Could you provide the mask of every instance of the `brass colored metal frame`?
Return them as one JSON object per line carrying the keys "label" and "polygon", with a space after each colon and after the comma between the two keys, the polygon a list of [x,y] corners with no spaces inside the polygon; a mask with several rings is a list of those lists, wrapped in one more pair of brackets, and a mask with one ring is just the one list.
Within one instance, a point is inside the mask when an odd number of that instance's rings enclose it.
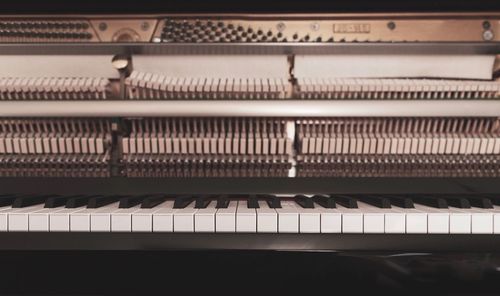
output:
{"label": "brass colored metal frame", "polygon": [[[201,20],[212,20],[221,22],[226,25],[239,26],[256,30],[279,32],[287,42],[329,42],[393,42],[489,42],[500,41],[500,11],[490,13],[408,13],[396,14],[392,13],[384,14],[380,13],[352,14],[197,14],[137,15],[8,15],[0,16],[0,21],[46,21],[81,20],[88,21],[97,37],[87,42],[161,42],[165,19],[191,23]],[[294,34],[307,39],[293,38]]]}

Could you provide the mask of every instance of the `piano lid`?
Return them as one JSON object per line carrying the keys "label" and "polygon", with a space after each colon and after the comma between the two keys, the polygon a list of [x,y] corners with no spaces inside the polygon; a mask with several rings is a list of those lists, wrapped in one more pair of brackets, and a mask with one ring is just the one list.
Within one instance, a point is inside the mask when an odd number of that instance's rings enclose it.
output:
{"label": "piano lid", "polygon": [[0,8],[0,14],[140,14],[185,13],[346,13],[375,12],[485,12],[500,11],[500,2],[488,0],[417,0],[410,1],[394,0],[359,0],[355,1],[343,0],[277,0],[271,1],[265,0],[239,1],[217,0],[185,0],[181,1],[171,0],[98,0],[72,1],[70,5],[60,0],[19,0],[15,1],[5,1]]}

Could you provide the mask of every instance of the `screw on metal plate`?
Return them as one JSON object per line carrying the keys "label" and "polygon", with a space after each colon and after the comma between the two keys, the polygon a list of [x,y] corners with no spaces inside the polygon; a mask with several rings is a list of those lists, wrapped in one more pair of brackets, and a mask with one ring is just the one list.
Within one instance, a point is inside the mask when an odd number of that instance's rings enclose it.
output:
{"label": "screw on metal plate", "polygon": [[396,24],[395,23],[391,21],[392,22],[388,22],[387,25],[387,26],[390,30],[394,30],[396,28]]}
{"label": "screw on metal plate", "polygon": [[108,24],[107,24],[103,22],[104,23],[99,23],[99,30],[104,31],[106,31],[108,28]]}
{"label": "screw on metal plate", "polygon": [[141,23],[141,28],[143,31],[147,31],[150,27],[150,24],[148,22],[145,22]]}
{"label": "screw on metal plate", "polygon": [[285,23],[281,22],[280,21],[277,25],[277,30],[280,32],[284,31],[286,27]]}
{"label": "screw on metal plate", "polygon": [[317,31],[321,28],[320,27],[319,23],[315,22],[316,23],[312,23],[311,26],[311,30],[316,31]]}
{"label": "screw on metal plate", "polygon": [[490,41],[493,39],[494,35],[492,31],[491,30],[487,30],[483,32],[483,40]]}
{"label": "screw on metal plate", "polygon": [[100,22],[98,26],[100,31],[105,31],[107,28],[108,27],[106,23],[104,22]]}

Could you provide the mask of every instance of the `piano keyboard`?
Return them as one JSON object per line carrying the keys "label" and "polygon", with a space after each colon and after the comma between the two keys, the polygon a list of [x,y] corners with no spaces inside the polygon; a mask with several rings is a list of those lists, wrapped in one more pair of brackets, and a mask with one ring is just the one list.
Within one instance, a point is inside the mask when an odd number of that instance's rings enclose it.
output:
{"label": "piano keyboard", "polygon": [[139,232],[226,233],[300,233],[421,234],[500,234],[500,201],[497,197],[476,195],[438,196],[419,196],[369,195],[363,196],[341,195],[297,195],[293,196],[257,195],[226,195],[216,196],[188,195],[172,197],[162,194],[138,196],[39,196],[35,195],[17,196],[3,195],[0,200],[0,231],[20,232]]}

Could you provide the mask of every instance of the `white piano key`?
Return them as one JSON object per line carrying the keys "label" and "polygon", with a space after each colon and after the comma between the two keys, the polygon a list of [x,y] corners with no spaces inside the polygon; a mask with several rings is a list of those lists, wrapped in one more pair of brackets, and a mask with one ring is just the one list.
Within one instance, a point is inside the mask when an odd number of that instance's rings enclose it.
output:
{"label": "white piano key", "polygon": [[493,234],[494,230],[494,213],[491,211],[494,209],[483,209],[474,207],[470,209],[471,217],[471,233],[476,234]]}
{"label": "white piano key", "polygon": [[153,212],[152,217],[152,226],[153,232],[174,232],[174,217],[173,212],[174,214],[175,209],[173,209],[174,201],[169,200],[159,205],[159,209]]}
{"label": "white piano key", "polygon": [[363,213],[358,209],[352,209],[344,207],[340,205],[337,205],[337,208],[342,215],[342,233],[363,233]]}
{"label": "white piano key", "polygon": [[385,217],[384,212],[380,209],[371,205],[358,201],[358,206],[359,210],[363,213],[363,233],[385,233]]}
{"label": "white piano key", "polygon": [[391,208],[385,209],[380,209],[384,214],[384,233],[397,233],[402,234],[406,233],[406,209],[405,209],[392,205]]}
{"label": "white piano key", "polygon": [[251,232],[255,233],[257,229],[257,217],[256,210],[247,206],[248,202],[245,200],[238,202],[238,205],[236,217],[236,232]]}
{"label": "white piano key", "polygon": [[459,209],[452,207],[449,208],[450,214],[450,226],[449,224],[451,234],[467,234],[471,233],[471,216],[470,212],[467,212],[468,209]]}
{"label": "white piano key", "polygon": [[290,201],[281,201],[282,208],[277,208],[276,211],[278,214],[278,233],[299,233],[299,215],[296,207],[294,202]]}
{"label": "white piano key", "polygon": [[450,230],[449,229],[449,214],[436,212],[429,212],[428,214],[427,212],[428,222],[428,233],[431,234],[448,234]]}
{"label": "white piano key", "polygon": [[202,208],[198,209],[194,216],[194,232],[205,232],[212,233],[216,231],[216,224],[215,219],[217,211],[216,206],[216,201],[211,201],[206,208]]}
{"label": "white piano key", "polygon": [[111,213],[111,231],[114,232],[131,232],[132,230],[132,217],[134,213],[140,210],[140,205],[139,205],[129,208],[125,208],[116,210]]}
{"label": "white piano key", "polygon": [[174,228],[174,232],[195,232],[194,222],[194,218],[195,214],[199,209],[194,208],[195,203],[193,202],[184,208],[180,209],[175,209],[173,215]]}
{"label": "white piano key", "polygon": [[257,217],[257,232],[268,233],[278,233],[278,215],[275,209],[269,207],[266,201],[259,201],[259,207],[261,208],[256,209]]}
{"label": "white piano key", "polygon": [[36,205],[24,208],[20,208],[8,213],[8,231],[12,232],[19,231],[29,231],[29,214],[36,211],[42,210],[45,204]]}
{"label": "white piano key", "polygon": [[0,232],[7,232],[8,230],[8,213],[18,209],[14,209],[10,206],[0,207]]}
{"label": "white piano key", "polygon": [[237,211],[238,201],[230,201],[227,208],[221,208],[217,210],[216,217],[216,232],[236,232],[236,215]]}
{"label": "white piano key", "polygon": [[153,208],[141,209],[137,211],[132,214],[132,232],[152,232],[153,230],[153,213],[159,210],[159,206]]}
{"label": "white piano key", "polygon": [[320,227],[321,233],[342,233],[342,216],[340,212],[335,208],[323,208],[320,204],[315,204],[316,209],[320,214],[320,223],[321,223]]}
{"label": "white piano key", "polygon": [[494,208],[492,209],[493,215],[493,233],[496,234],[500,234],[500,206],[494,205]]}
{"label": "white piano key", "polygon": [[321,215],[321,233],[341,233],[342,231],[342,216],[340,213],[333,209],[332,210],[328,209],[328,211],[322,212]]}
{"label": "white piano key", "polygon": [[404,209],[405,214],[406,218],[406,233],[411,234],[423,234],[428,232],[428,220],[427,213],[421,211],[416,209]]}
{"label": "white piano key", "polygon": [[315,208],[303,208],[297,205],[297,210],[299,214],[299,233],[321,233],[321,214],[319,210]]}

